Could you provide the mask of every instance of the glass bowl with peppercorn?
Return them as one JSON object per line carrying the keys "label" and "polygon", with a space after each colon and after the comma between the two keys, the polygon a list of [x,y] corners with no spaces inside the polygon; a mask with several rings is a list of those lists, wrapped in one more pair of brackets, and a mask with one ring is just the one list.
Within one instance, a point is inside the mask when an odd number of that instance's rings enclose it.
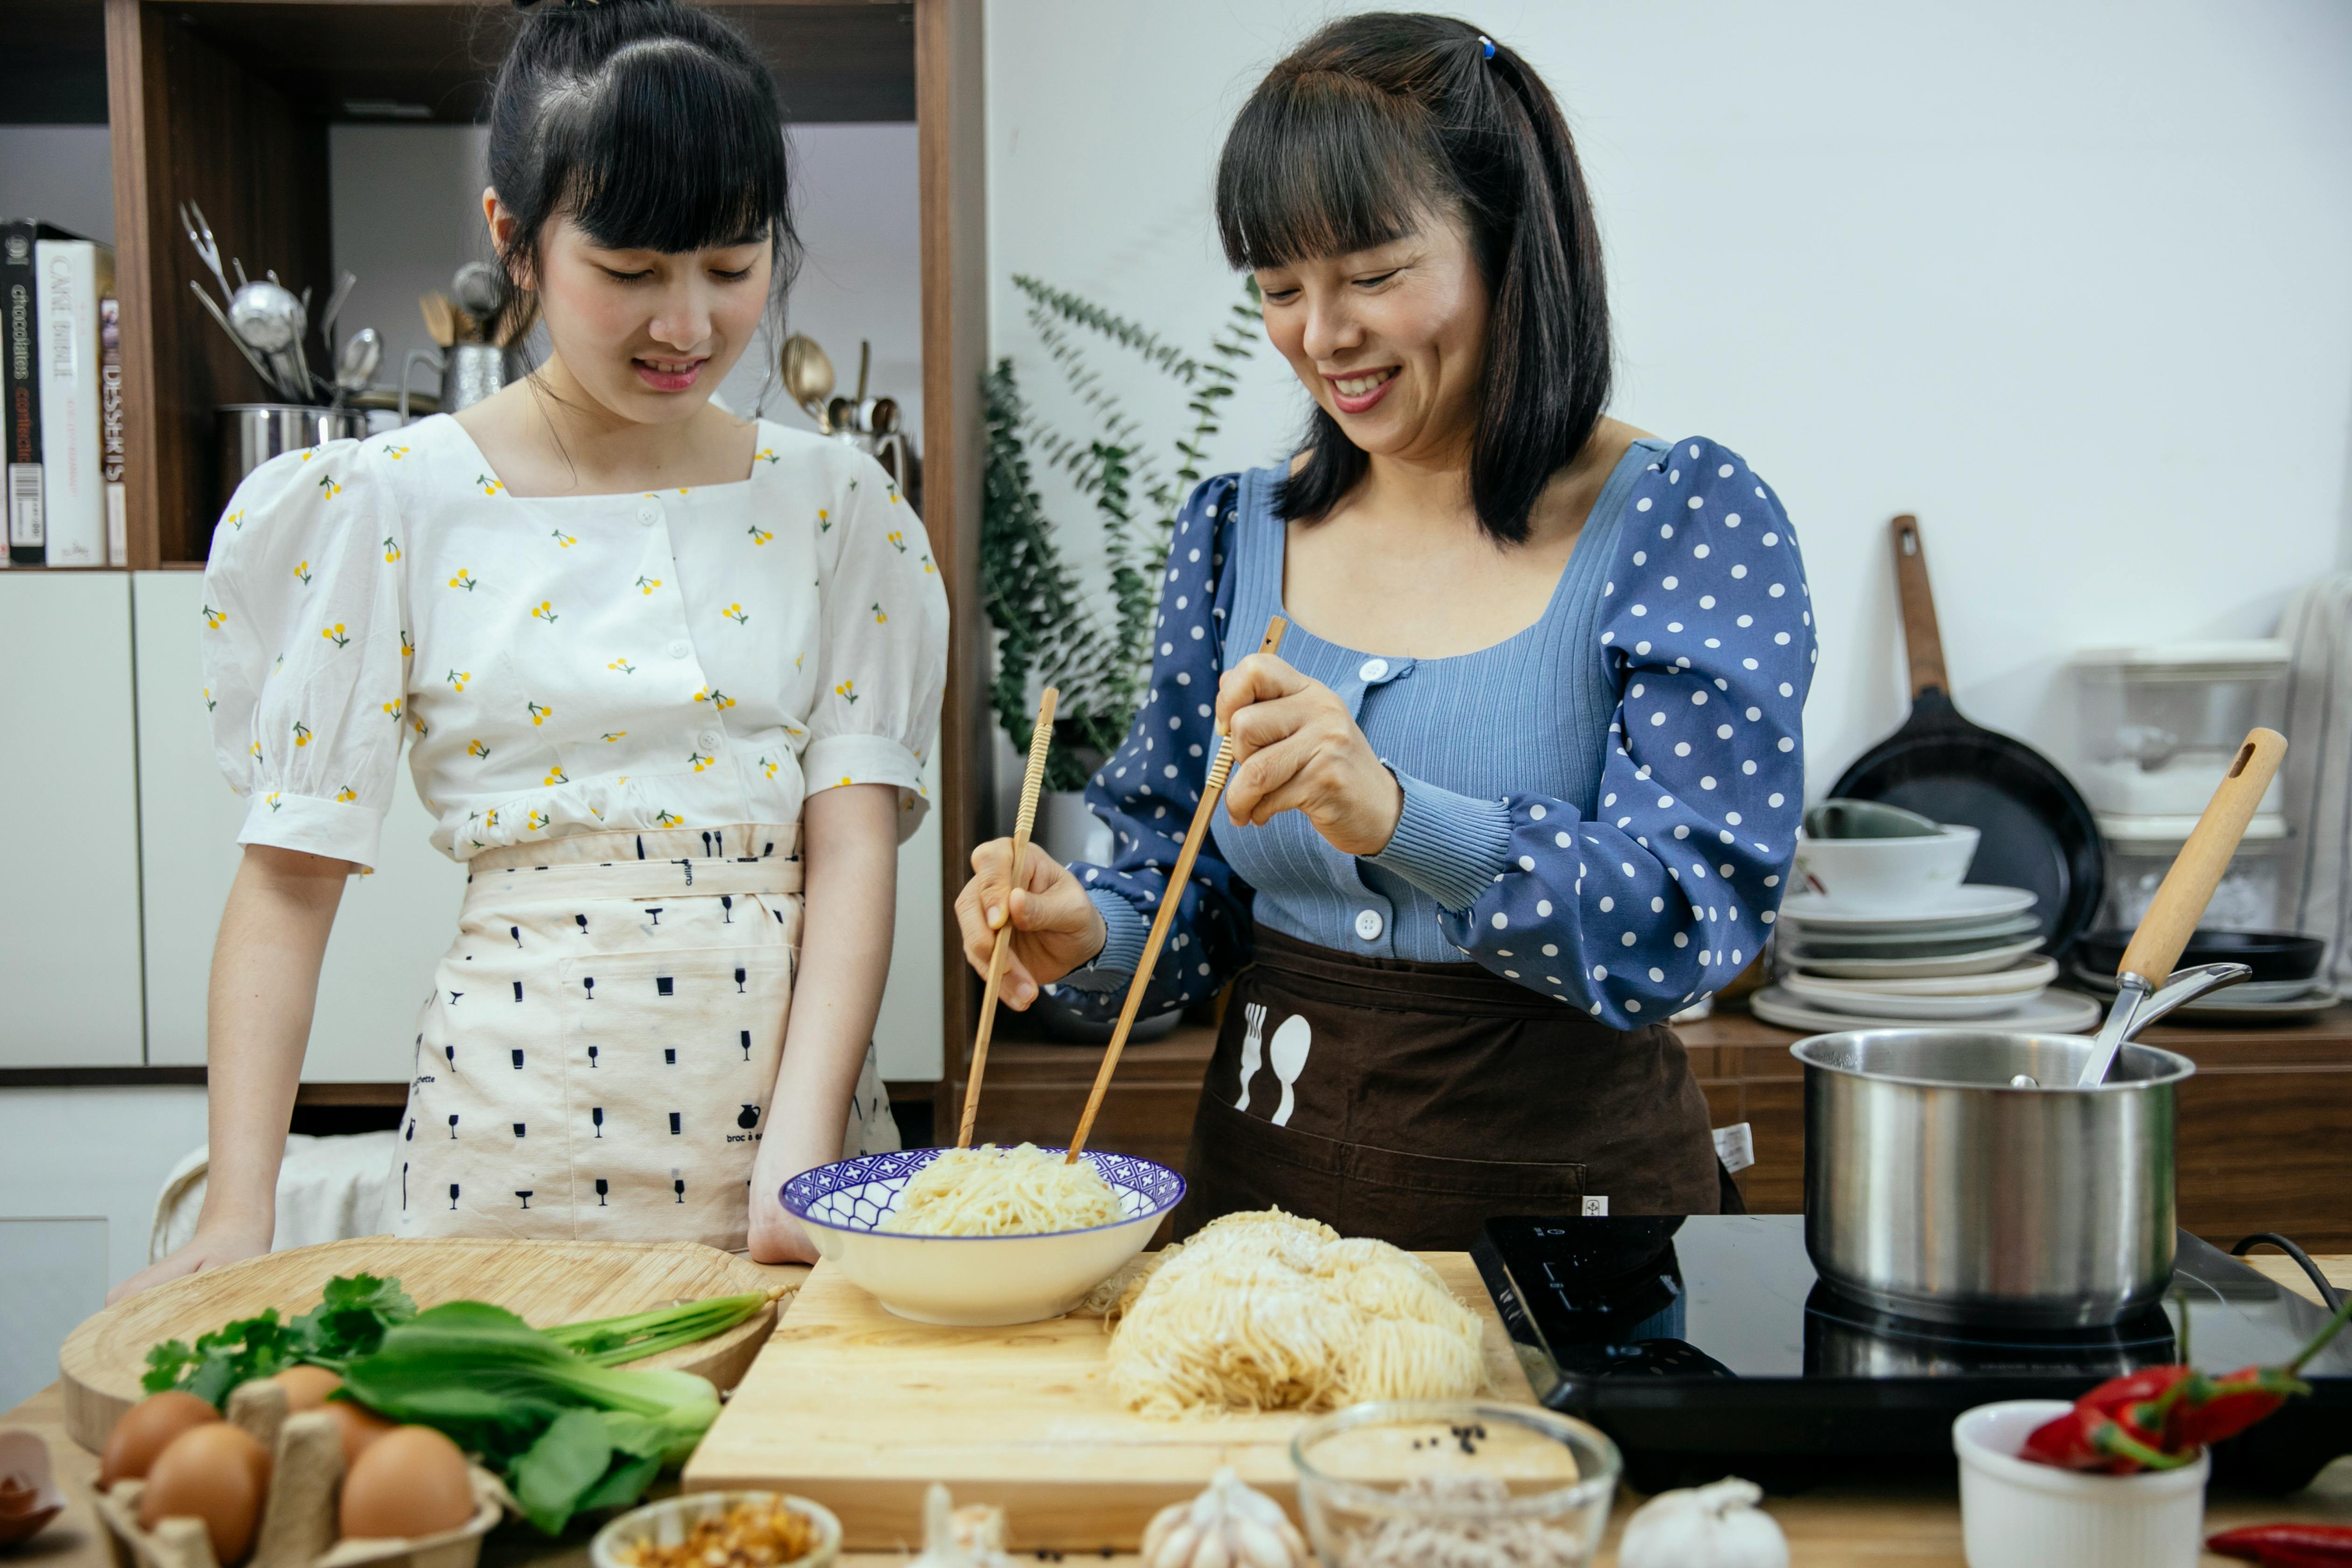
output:
{"label": "glass bowl with peppercorn", "polygon": [[1580,1568],[1592,1560],[1604,1532],[1622,1460],[1611,1438],[1585,1423],[1535,1407],[1468,1401],[1400,1401],[1358,1404],[1303,1426],[1290,1447],[1307,1533],[1325,1568],[1425,1568],[1430,1563],[1493,1563],[1497,1568]]}
{"label": "glass bowl with peppercorn", "polygon": [[591,1541],[590,1553],[594,1568],[831,1568],[840,1551],[842,1532],[838,1518],[822,1505],[793,1495],[765,1491],[733,1490],[680,1495],[636,1508],[610,1521]]}

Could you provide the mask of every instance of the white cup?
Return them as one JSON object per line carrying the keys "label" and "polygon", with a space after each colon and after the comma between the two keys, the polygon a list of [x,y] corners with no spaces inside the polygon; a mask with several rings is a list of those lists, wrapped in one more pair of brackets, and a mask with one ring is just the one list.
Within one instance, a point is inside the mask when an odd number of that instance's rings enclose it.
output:
{"label": "white cup", "polygon": [[1793,851],[1801,886],[1815,887],[1825,896],[1857,910],[1930,913],[1963,882],[1978,846],[1980,832],[1974,827],[1952,825],[1937,836],[1914,837],[1820,839],[1801,836]]}
{"label": "white cup", "polygon": [[1971,1568],[2195,1568],[2200,1558],[2208,1455],[2179,1469],[2116,1476],[2063,1469],[2016,1458],[2032,1431],[2073,1408],[2063,1400],[2020,1400],[1981,1405],[1965,1412],[1953,1424],[1953,1444],[1958,1458],[1966,1561]]}

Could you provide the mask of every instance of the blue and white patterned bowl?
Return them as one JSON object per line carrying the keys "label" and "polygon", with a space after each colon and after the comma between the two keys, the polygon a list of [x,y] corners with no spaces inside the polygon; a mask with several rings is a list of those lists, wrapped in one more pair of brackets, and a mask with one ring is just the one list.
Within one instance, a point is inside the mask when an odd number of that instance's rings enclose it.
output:
{"label": "blue and white patterned bowl", "polygon": [[810,1170],[784,1184],[782,1205],[807,1227],[820,1253],[894,1314],[918,1321],[959,1326],[997,1326],[1035,1321],[1062,1315],[1139,1252],[1186,1190],[1181,1174],[1150,1160],[1088,1150],[1081,1155],[1117,1194],[1124,1217],[1103,1226],[1039,1235],[992,1237],[942,1237],[907,1235],[878,1229],[913,1176],[944,1151],[922,1149],[865,1155]]}

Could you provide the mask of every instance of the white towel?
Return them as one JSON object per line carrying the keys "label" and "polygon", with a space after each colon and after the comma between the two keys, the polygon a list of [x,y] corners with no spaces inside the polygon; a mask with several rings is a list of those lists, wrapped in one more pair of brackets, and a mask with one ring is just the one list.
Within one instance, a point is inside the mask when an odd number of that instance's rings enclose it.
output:
{"label": "white towel", "polygon": [[2316,582],[2295,597],[2282,617],[2277,636],[2293,648],[2288,688],[2286,727],[2291,744],[2285,765],[2284,808],[2294,836],[2285,866],[2280,913],[2286,927],[2324,939],[2330,944],[2318,978],[2339,996],[2352,994],[2352,574]]}
{"label": "white towel", "polygon": [[[289,1134],[278,1182],[272,1252],[381,1232],[380,1214],[398,1133],[386,1131],[321,1137]],[[193,1239],[208,1182],[208,1149],[201,1146],[182,1159],[167,1177],[160,1193],[152,1226],[149,1261],[155,1262]]]}

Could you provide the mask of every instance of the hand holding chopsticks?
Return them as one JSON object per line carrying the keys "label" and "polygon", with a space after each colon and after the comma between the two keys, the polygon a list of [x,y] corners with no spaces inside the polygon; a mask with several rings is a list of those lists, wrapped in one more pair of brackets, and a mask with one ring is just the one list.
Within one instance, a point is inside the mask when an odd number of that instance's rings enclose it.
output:
{"label": "hand holding chopsticks", "polygon": [[[960,1149],[971,1146],[992,1025],[1014,929],[1008,893],[1003,924],[996,931],[970,1068],[957,1144]],[[1008,887],[1018,888],[1042,789],[1058,692],[1050,685],[1044,691],[1031,742],[1018,811],[1008,876]]]}
{"label": "hand holding chopsticks", "polygon": [[[1108,1084],[1131,1031],[1171,926],[1233,765],[1231,737],[1221,732],[1196,810],[1167,882],[1118,1021],[1066,1157],[1072,1163],[1079,1157],[1105,1098]],[[1276,652],[1287,624],[1277,615],[1271,618],[1259,652]]]}

